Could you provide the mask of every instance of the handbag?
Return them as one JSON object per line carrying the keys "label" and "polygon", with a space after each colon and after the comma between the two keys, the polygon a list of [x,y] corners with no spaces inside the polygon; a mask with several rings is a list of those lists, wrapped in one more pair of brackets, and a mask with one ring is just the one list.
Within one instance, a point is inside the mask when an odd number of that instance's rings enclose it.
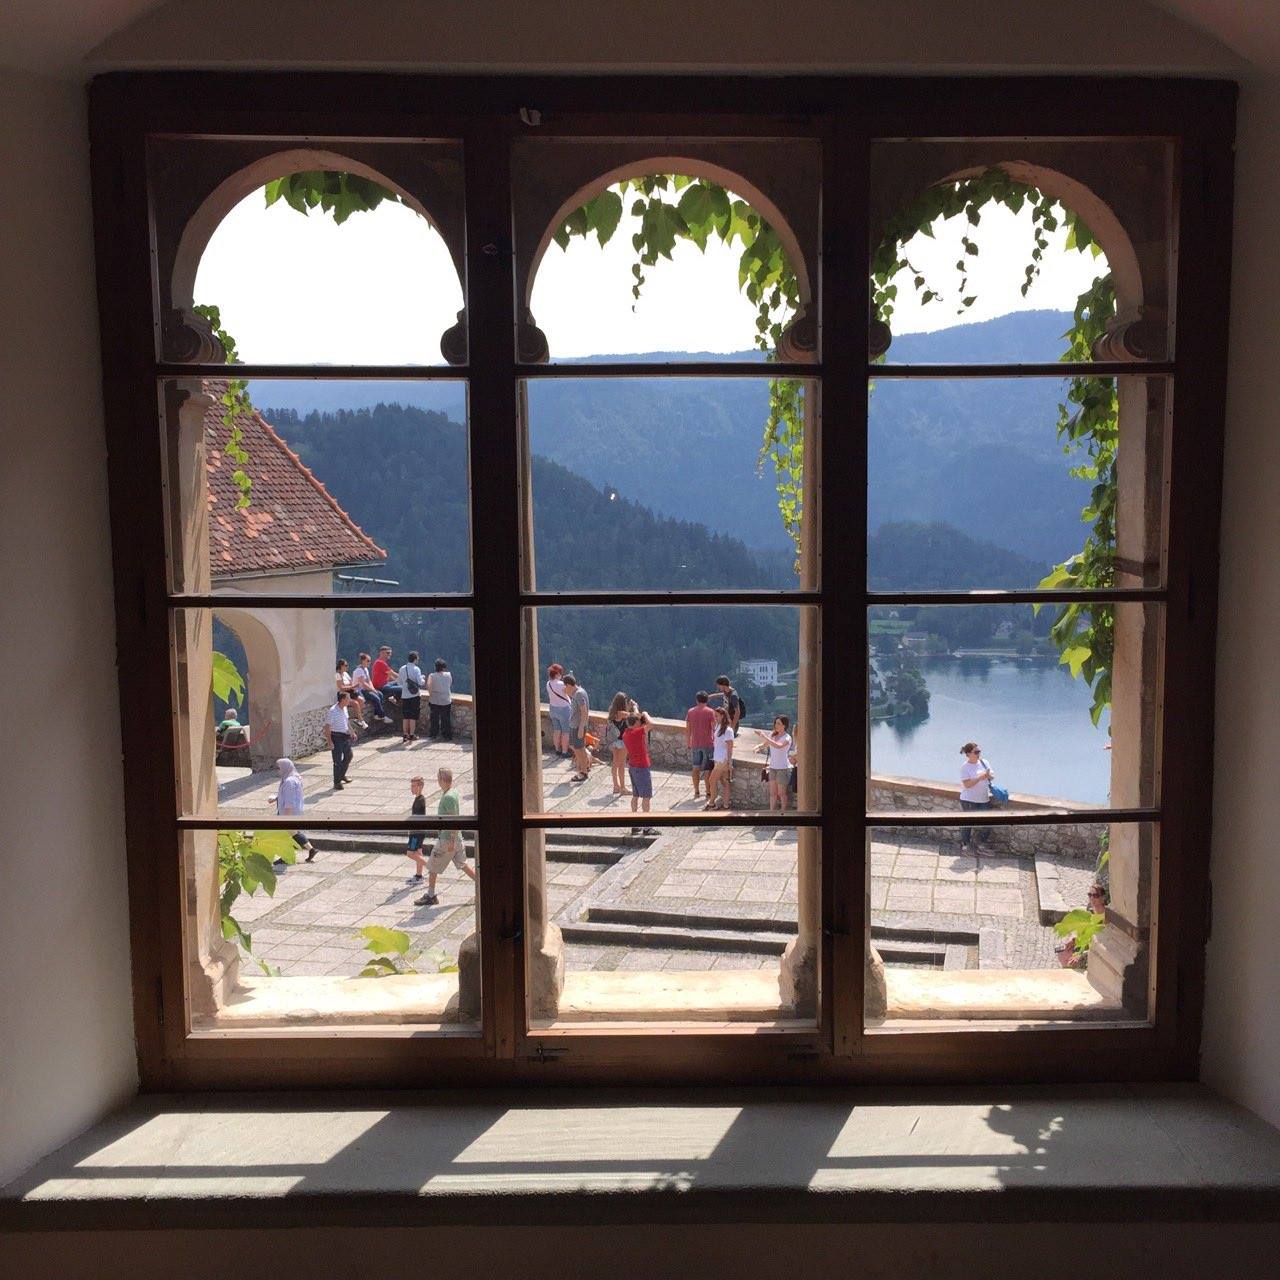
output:
{"label": "handbag", "polygon": [[[991,782],[989,786],[990,798],[991,802],[1000,805],[1008,804],[1010,794],[1008,790]],[[991,768],[984,759],[980,761],[985,769],[989,770]]]}

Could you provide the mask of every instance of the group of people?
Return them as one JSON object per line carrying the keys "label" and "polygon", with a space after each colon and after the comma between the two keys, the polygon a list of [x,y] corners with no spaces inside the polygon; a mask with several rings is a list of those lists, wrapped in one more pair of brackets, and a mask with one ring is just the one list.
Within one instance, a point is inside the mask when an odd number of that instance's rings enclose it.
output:
{"label": "group of people", "polygon": [[[623,691],[615,694],[605,715],[602,742],[590,733],[590,702],[588,693],[559,662],[548,666],[545,689],[552,729],[552,751],[575,762],[574,783],[586,781],[593,766],[592,747],[602,747],[611,766],[613,795],[630,796],[632,812],[650,812],[653,793],[652,764],[649,748],[651,716]],[[734,747],[747,706],[727,675],[716,677],[715,692],[699,691],[686,715],[685,736],[689,753],[694,800],[705,798],[704,810],[730,810]],[[768,785],[770,810],[785,811],[796,790],[796,747],[789,716],[776,716],[760,747],[769,754],[762,774]],[[633,828],[634,833],[655,834],[652,828]]]}
{"label": "group of people", "polygon": [[[407,884],[418,888],[426,880],[425,892],[413,901],[415,906],[438,906],[437,882],[439,874],[452,865],[475,882],[476,874],[467,859],[464,839],[460,829],[438,830],[431,852],[423,854],[427,833],[423,831],[410,832],[404,852],[415,866]],[[292,758],[281,758],[276,761],[280,777],[276,794],[271,800],[279,816],[300,818],[305,812],[305,795],[301,777]],[[442,766],[437,772],[437,782],[441,792],[437,807],[437,816],[449,818],[460,815],[460,799],[454,787],[452,770]],[[425,817],[427,811],[423,776],[416,775],[408,781],[412,798],[410,811],[411,817]],[[292,839],[309,864],[315,861],[317,852],[305,831],[297,830],[292,833]],[[287,859],[277,857],[276,866],[286,865]],[[344,693],[339,700],[349,697]]]}
{"label": "group of people", "polygon": [[369,728],[365,715],[366,706],[371,707],[374,717],[387,725],[395,722],[387,712],[390,707],[398,708],[402,729],[402,743],[407,744],[417,739],[422,697],[425,691],[429,712],[428,735],[431,739],[452,740],[452,675],[444,658],[437,659],[431,672],[425,676],[419,664],[420,656],[417,651],[409,651],[406,662],[398,668],[392,667],[392,647],[383,644],[379,649],[377,658],[372,660],[367,652],[360,652],[355,670],[349,672],[347,659],[338,658],[334,672],[337,698],[346,693],[352,701],[356,712],[354,723],[361,728]]}

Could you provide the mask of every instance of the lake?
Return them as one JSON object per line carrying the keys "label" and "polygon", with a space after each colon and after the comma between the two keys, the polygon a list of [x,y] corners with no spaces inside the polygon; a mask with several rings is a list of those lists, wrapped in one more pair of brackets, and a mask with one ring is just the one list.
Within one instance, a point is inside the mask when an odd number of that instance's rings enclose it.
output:
{"label": "lake", "polygon": [[1104,712],[1098,729],[1090,721],[1091,692],[1053,659],[1027,660],[983,657],[923,658],[916,660],[931,693],[929,717],[921,721],[892,720],[873,722],[870,733],[872,772],[942,781],[958,780],[963,742],[978,741],[1000,784],[1013,792],[1027,792],[1104,805],[1109,793],[1111,753],[1107,751],[1109,714]]}

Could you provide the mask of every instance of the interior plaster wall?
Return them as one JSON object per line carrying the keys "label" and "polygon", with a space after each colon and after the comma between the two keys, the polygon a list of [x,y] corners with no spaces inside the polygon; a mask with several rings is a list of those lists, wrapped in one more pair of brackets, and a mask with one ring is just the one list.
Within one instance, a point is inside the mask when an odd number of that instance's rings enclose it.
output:
{"label": "interior plaster wall", "polygon": [[26,696],[43,700],[48,713],[9,723],[0,770],[0,1181],[85,1127],[136,1087],[125,894],[120,730],[91,232],[83,92],[78,85],[12,72],[0,74],[0,236],[0,613],[0,654]]}
{"label": "interior plaster wall", "polygon": [[1273,286],[1280,267],[1280,168],[1275,161],[1280,125],[1280,75],[1246,80],[1240,102],[1236,183],[1236,226],[1223,506],[1214,789],[1213,896],[1202,1063],[1205,1081],[1280,1127],[1280,967],[1274,950],[1280,922],[1280,791],[1274,779],[1280,760],[1280,646],[1280,508],[1275,499],[1280,466],[1280,387],[1277,382],[1275,346],[1280,333],[1280,301]]}
{"label": "interior plaster wall", "polygon": [[[106,0],[62,9],[15,0],[0,33],[0,67],[39,68],[41,75],[0,70],[0,154],[11,176],[0,199],[0,427],[6,446],[0,521],[4,653],[28,684],[47,692],[63,715],[38,718],[0,772],[6,821],[4,890],[0,895],[0,1044],[21,1048],[0,1058],[0,1179],[85,1125],[133,1085],[112,613],[81,80],[92,71],[125,66],[263,66],[448,69],[671,69],[1176,72],[1236,75],[1258,48],[1240,38],[1240,54],[1141,0],[1079,0],[1068,22],[1049,0],[905,1],[901,4],[794,0],[779,37],[777,5],[759,0],[695,11],[674,0],[636,6],[494,0],[403,0],[360,11],[360,40],[352,41],[350,6],[327,0],[286,0],[271,6],[232,0],[216,7],[173,0],[125,26],[145,5]],[[1280,1122],[1280,972],[1270,944],[1280,905],[1280,860],[1274,856],[1280,726],[1272,624],[1280,599],[1276,503],[1267,501],[1280,447],[1280,406],[1267,345],[1279,319],[1273,293],[1280,181],[1267,150],[1280,118],[1275,66],[1243,98],[1225,525],[1215,870],[1216,907],[1207,1010],[1206,1067],[1213,1081],[1274,1122]]]}

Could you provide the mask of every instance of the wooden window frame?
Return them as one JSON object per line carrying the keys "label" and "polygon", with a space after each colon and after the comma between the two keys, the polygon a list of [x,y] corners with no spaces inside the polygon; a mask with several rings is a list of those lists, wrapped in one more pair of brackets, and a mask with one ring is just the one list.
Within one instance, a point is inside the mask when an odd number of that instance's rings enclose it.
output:
{"label": "wooden window frame", "polygon": [[[1207,927],[1218,533],[1225,398],[1235,86],[1187,79],[747,77],[453,77],[313,74],[121,73],[97,78],[90,89],[92,164],[117,629],[122,703],[134,709],[123,749],[135,1023],[141,1078],[146,1089],[582,1082],[1108,1081],[1193,1078],[1197,1073]],[[403,1027],[194,1037],[186,1032],[179,848],[172,781],[176,764],[167,674],[171,658],[157,378],[194,372],[156,361],[146,151],[148,136],[461,140],[464,149],[470,366],[452,372],[470,385],[472,506],[487,515],[473,527],[473,589],[466,597],[403,596],[401,607],[472,607],[478,716],[520,687],[520,570],[518,387],[512,271],[511,141],[531,128],[521,109],[534,108],[551,137],[816,138],[823,148],[821,324],[824,360],[803,374],[820,382],[823,421],[841,423],[845,446],[821,451],[821,491],[865,494],[869,319],[865,294],[871,142],[891,138],[1170,139],[1178,153],[1173,229],[1177,354],[1151,371],[1177,380],[1169,442],[1166,576],[1161,589],[1124,595],[1163,601],[1165,613],[1162,797],[1159,810],[1131,812],[1161,822],[1159,912],[1153,952],[1155,999],[1148,1025],[1000,1031],[965,1028],[869,1037],[862,1016],[867,917],[864,856],[868,815],[848,777],[835,733],[822,735],[822,1017],[816,1033],[798,1038],[677,1028],[582,1036],[571,1046],[524,1032],[523,829],[521,756],[481,727],[475,751],[484,794],[474,823],[485,864],[481,879],[483,1035],[433,1038]],[[865,664],[838,660],[866,649],[865,585],[830,579],[819,590],[822,706],[866,705]],[[865,508],[855,502],[824,513],[821,543],[855,564],[866,559]],[[322,370],[322,376],[415,377],[411,369]],[[1069,371],[1140,374],[1146,367],[1095,365]],[[1034,591],[996,595],[1008,603],[1037,598]]]}

